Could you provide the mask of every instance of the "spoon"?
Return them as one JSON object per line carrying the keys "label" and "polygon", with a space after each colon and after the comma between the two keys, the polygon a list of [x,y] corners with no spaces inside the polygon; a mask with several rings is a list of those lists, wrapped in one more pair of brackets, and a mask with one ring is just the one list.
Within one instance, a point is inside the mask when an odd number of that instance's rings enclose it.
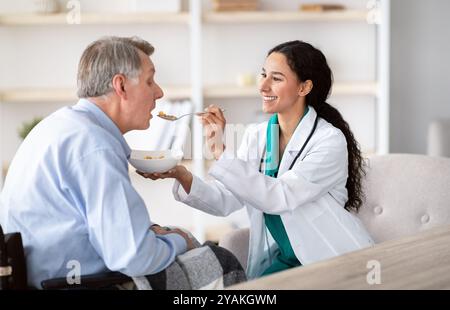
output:
{"label": "spoon", "polygon": [[[198,116],[208,113],[211,113],[209,112],[199,112],[189,113],[179,116],[179,117],[172,115],[165,114],[163,111],[160,111],[157,116],[163,119],[171,121],[175,121],[180,119],[183,117],[190,115],[194,115],[194,114]],[[225,109],[221,109],[222,113],[223,112],[227,111]]]}

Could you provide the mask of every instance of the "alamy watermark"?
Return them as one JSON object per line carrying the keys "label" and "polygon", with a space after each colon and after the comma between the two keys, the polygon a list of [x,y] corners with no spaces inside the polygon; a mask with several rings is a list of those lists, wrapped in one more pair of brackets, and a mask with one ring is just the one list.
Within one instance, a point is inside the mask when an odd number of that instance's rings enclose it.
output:
{"label": "alamy watermark", "polygon": [[381,265],[379,261],[375,260],[371,260],[369,261],[368,261],[366,266],[370,271],[367,273],[366,280],[369,285],[379,285],[382,283],[381,280]]}
{"label": "alamy watermark", "polygon": [[69,285],[77,285],[81,284],[81,265],[79,261],[77,260],[71,260],[67,262],[66,267],[69,271],[66,276],[66,280]]}
{"label": "alamy watermark", "polygon": [[[173,143],[169,148],[184,152],[183,158],[187,160],[212,160],[217,152],[221,154],[224,147],[227,149],[227,159],[237,158],[238,150],[242,142],[250,141],[257,141],[262,138],[258,134],[256,128],[256,124],[228,123],[223,131],[219,125],[207,125],[202,128],[202,149],[199,151],[198,149],[193,152],[191,144],[193,140],[193,134],[189,125],[185,124],[178,127],[176,131],[172,137],[166,137]],[[261,150],[257,148],[250,148],[245,156],[247,160],[257,160],[261,158]],[[272,125],[277,132],[279,125]],[[152,125],[150,123],[150,131]],[[275,161],[273,164],[277,164]]]}
{"label": "alamy watermark", "polygon": [[69,24],[81,24],[81,5],[80,1],[76,0],[70,0],[69,2],[68,0],[66,7],[68,10],[66,17],[66,22]]}
{"label": "alamy watermark", "polygon": [[381,24],[382,15],[381,14],[381,5],[379,0],[369,0],[366,6],[368,10],[367,17],[366,19],[368,24],[377,24],[377,25]]}

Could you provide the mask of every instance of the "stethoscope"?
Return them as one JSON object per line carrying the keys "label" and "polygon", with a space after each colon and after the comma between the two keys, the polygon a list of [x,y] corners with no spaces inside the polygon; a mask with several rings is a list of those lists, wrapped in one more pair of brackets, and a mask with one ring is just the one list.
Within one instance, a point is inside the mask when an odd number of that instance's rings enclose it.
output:
{"label": "stethoscope", "polygon": [[[310,140],[314,133],[316,129],[318,122],[319,116],[316,116],[313,127],[310,132],[306,140],[302,146],[299,152],[294,159],[290,166],[288,170],[291,170],[300,156]],[[264,163],[267,155],[266,153],[267,141],[266,143],[263,150],[259,167],[259,172],[262,173],[262,166]]]}

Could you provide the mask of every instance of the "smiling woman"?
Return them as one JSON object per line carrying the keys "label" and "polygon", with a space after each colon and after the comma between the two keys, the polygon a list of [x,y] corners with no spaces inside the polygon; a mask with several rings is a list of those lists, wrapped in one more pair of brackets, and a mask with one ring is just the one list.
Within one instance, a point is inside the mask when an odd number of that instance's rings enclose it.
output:
{"label": "smiling woman", "polygon": [[268,53],[267,62],[274,53],[284,59],[289,68],[296,76],[298,80],[298,85],[299,89],[306,88],[305,104],[315,109],[319,117],[323,119],[340,130],[345,137],[348,156],[348,177],[346,183],[346,188],[348,192],[348,200],[345,205],[346,210],[358,211],[362,203],[362,198],[361,179],[364,173],[364,167],[363,160],[359,146],[348,124],[343,118],[339,111],[326,102],[330,94],[333,81],[332,72],[323,53],[309,44],[301,41],[290,41],[275,47]]}
{"label": "smiling woman", "polygon": [[332,86],[332,72],[323,53],[306,42],[290,41],[279,45],[270,50],[263,66],[260,83],[263,111],[271,115],[269,122],[250,127],[244,135],[242,144],[236,155],[222,144],[222,137],[226,122],[223,112],[217,106],[210,106],[201,117],[206,130],[208,145],[217,160],[208,173],[212,180],[204,181],[193,175],[184,166],[178,166],[165,173],[154,175],[141,174],[152,179],[167,178],[176,178],[173,192],[176,199],[192,207],[217,216],[226,216],[246,206],[250,219],[250,241],[247,274],[251,279],[298,266],[309,264],[372,245],[373,241],[359,220],[350,211],[357,212],[361,204],[361,190],[362,160],[358,145],[348,125],[337,110],[326,102]]}
{"label": "smiling woman", "polygon": [[294,108],[296,108],[295,115],[303,115],[304,105],[300,102],[311,90],[313,86],[311,80],[300,82],[296,74],[290,69],[285,56],[280,53],[271,53],[267,58],[261,74],[260,85],[260,92],[263,98],[263,111],[266,113],[273,113],[277,112],[281,114],[287,110]]}

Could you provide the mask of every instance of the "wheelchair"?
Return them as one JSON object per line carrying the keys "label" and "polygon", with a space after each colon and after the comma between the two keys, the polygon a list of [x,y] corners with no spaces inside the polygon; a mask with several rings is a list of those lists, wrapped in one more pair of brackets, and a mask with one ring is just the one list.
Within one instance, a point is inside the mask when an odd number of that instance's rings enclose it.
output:
{"label": "wheelchair", "polygon": [[[27,271],[26,262],[21,235],[19,232],[14,233],[4,234],[0,224],[0,290],[24,290],[37,289],[28,286],[27,279]],[[44,290],[81,290],[86,289],[90,290],[111,289],[116,285],[132,281],[131,278],[119,272],[111,272],[113,271],[97,274],[80,276],[80,284],[69,284],[66,278],[58,278],[41,281],[41,285]]]}

